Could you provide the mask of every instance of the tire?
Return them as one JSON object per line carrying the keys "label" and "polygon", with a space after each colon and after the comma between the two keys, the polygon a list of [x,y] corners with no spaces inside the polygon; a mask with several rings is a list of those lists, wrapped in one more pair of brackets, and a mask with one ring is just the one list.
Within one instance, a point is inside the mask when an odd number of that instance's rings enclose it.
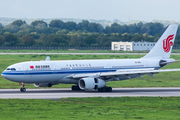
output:
{"label": "tire", "polygon": [[74,86],[71,87],[72,91],[74,91]]}
{"label": "tire", "polygon": [[112,92],[112,88],[110,87],[109,86],[106,90],[108,91],[106,92]]}
{"label": "tire", "polygon": [[26,88],[23,88],[23,92],[26,92]]}
{"label": "tire", "polygon": [[104,88],[101,88],[101,92],[106,92],[106,87],[102,87]]}
{"label": "tire", "polygon": [[98,92],[102,92],[102,89],[100,88],[99,87]]}
{"label": "tire", "polygon": [[82,90],[78,87],[80,86],[75,86],[76,88],[76,90]]}
{"label": "tire", "polygon": [[21,93],[22,92],[26,92],[26,88],[20,88]]}
{"label": "tire", "polygon": [[52,84],[50,83],[49,82],[48,87],[52,87]]}
{"label": "tire", "polygon": [[23,91],[21,87],[20,89],[21,93]]}

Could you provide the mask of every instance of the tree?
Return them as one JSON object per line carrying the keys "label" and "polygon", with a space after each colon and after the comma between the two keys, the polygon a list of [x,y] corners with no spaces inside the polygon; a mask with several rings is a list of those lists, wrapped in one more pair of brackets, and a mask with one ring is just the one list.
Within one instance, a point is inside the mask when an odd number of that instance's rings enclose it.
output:
{"label": "tree", "polygon": [[63,21],[59,20],[52,20],[49,25],[49,27],[56,28],[64,29],[63,28],[65,27],[65,23]]}
{"label": "tree", "polygon": [[66,22],[65,25],[65,29],[72,31],[72,30],[76,30],[77,28],[77,24],[74,22]]}
{"label": "tree", "polygon": [[120,33],[121,31],[120,32],[120,27],[118,23],[114,23],[111,25],[111,29],[112,33]]}
{"label": "tree", "polygon": [[51,46],[67,46],[68,42],[67,43],[67,38],[63,35],[55,35],[52,39]]}
{"label": "tree", "polygon": [[107,34],[112,32],[111,29],[111,27],[110,26],[106,26],[104,30],[104,33],[108,33]]}
{"label": "tree", "polygon": [[24,45],[27,46],[31,46],[35,44],[34,38],[31,36],[24,35],[22,38],[24,41]]}
{"label": "tree", "polygon": [[30,25],[34,27],[34,31],[32,32],[36,32],[41,34],[42,33],[51,33],[50,28],[48,28],[47,23],[41,20],[38,20],[34,21],[31,23],[32,24]]}
{"label": "tree", "polygon": [[16,20],[11,23],[13,26],[18,26],[19,27],[24,24],[26,24],[26,22],[21,20]]}
{"label": "tree", "polygon": [[42,20],[36,20],[32,22],[31,25],[36,27],[36,26],[40,27],[39,26],[43,27],[47,27],[47,23]]}
{"label": "tree", "polygon": [[77,28],[78,26],[78,30],[87,31],[89,31],[88,27],[89,29],[88,25],[89,27],[89,21],[85,20],[81,21],[83,22],[78,23]]}
{"label": "tree", "polygon": [[8,34],[6,34],[4,39],[5,41],[7,46],[15,46],[17,44],[17,40],[18,40],[16,36],[10,33]]}
{"label": "tree", "polygon": [[0,22],[0,29],[4,28],[2,24]]}
{"label": "tree", "polygon": [[50,46],[50,45],[52,41],[52,35],[46,34],[42,34],[40,35],[40,39],[44,44],[42,45],[46,46]]}
{"label": "tree", "polygon": [[97,32],[98,32],[102,33],[104,29],[102,25],[98,23],[98,25],[97,23],[95,27],[96,31]]}
{"label": "tree", "polygon": [[12,33],[16,33],[20,31],[20,30],[24,30],[28,28],[29,27],[26,23],[25,21],[20,20],[16,20],[11,23],[7,25],[6,25],[4,29],[9,32]]}
{"label": "tree", "polygon": [[1,46],[4,42],[4,40],[3,36],[0,35],[0,44]]}

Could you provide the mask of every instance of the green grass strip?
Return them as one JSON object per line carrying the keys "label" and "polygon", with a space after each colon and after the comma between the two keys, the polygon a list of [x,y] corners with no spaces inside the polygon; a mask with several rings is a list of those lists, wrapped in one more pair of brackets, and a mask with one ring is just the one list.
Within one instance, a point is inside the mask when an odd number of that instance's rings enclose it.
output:
{"label": "green grass strip", "polygon": [[106,98],[96,97],[94,98],[71,98],[56,100],[42,100],[20,99],[0,99],[0,120],[60,120],[58,119],[65,120],[96,120],[94,119],[101,120],[134,120],[138,119],[151,120],[180,120],[180,107],[179,100],[180,102],[180,97],[128,97],[110,98]]}

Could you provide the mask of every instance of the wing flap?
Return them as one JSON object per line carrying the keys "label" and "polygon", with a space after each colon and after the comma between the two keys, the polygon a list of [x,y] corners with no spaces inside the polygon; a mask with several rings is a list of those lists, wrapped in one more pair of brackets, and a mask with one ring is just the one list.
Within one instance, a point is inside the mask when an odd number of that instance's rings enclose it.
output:
{"label": "wing flap", "polygon": [[100,73],[91,73],[87,74],[75,74],[70,77],[75,78],[79,78],[90,77],[94,77],[92,76],[97,77],[101,76],[100,75]]}
{"label": "wing flap", "polygon": [[100,76],[109,76],[122,75],[126,75],[139,74],[150,74],[148,73],[152,74],[162,72],[169,72],[176,71],[180,71],[180,69],[162,69],[160,70],[146,70],[138,71],[140,70],[136,71],[122,72],[111,72],[101,73]]}

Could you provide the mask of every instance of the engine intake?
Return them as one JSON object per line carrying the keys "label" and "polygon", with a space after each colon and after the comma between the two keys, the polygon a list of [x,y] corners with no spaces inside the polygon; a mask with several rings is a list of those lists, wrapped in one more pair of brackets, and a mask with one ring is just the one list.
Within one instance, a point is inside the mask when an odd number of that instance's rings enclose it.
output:
{"label": "engine intake", "polygon": [[78,83],[80,89],[83,90],[95,90],[99,88],[105,87],[106,86],[106,82],[104,80],[97,78],[83,78],[79,80]]}

